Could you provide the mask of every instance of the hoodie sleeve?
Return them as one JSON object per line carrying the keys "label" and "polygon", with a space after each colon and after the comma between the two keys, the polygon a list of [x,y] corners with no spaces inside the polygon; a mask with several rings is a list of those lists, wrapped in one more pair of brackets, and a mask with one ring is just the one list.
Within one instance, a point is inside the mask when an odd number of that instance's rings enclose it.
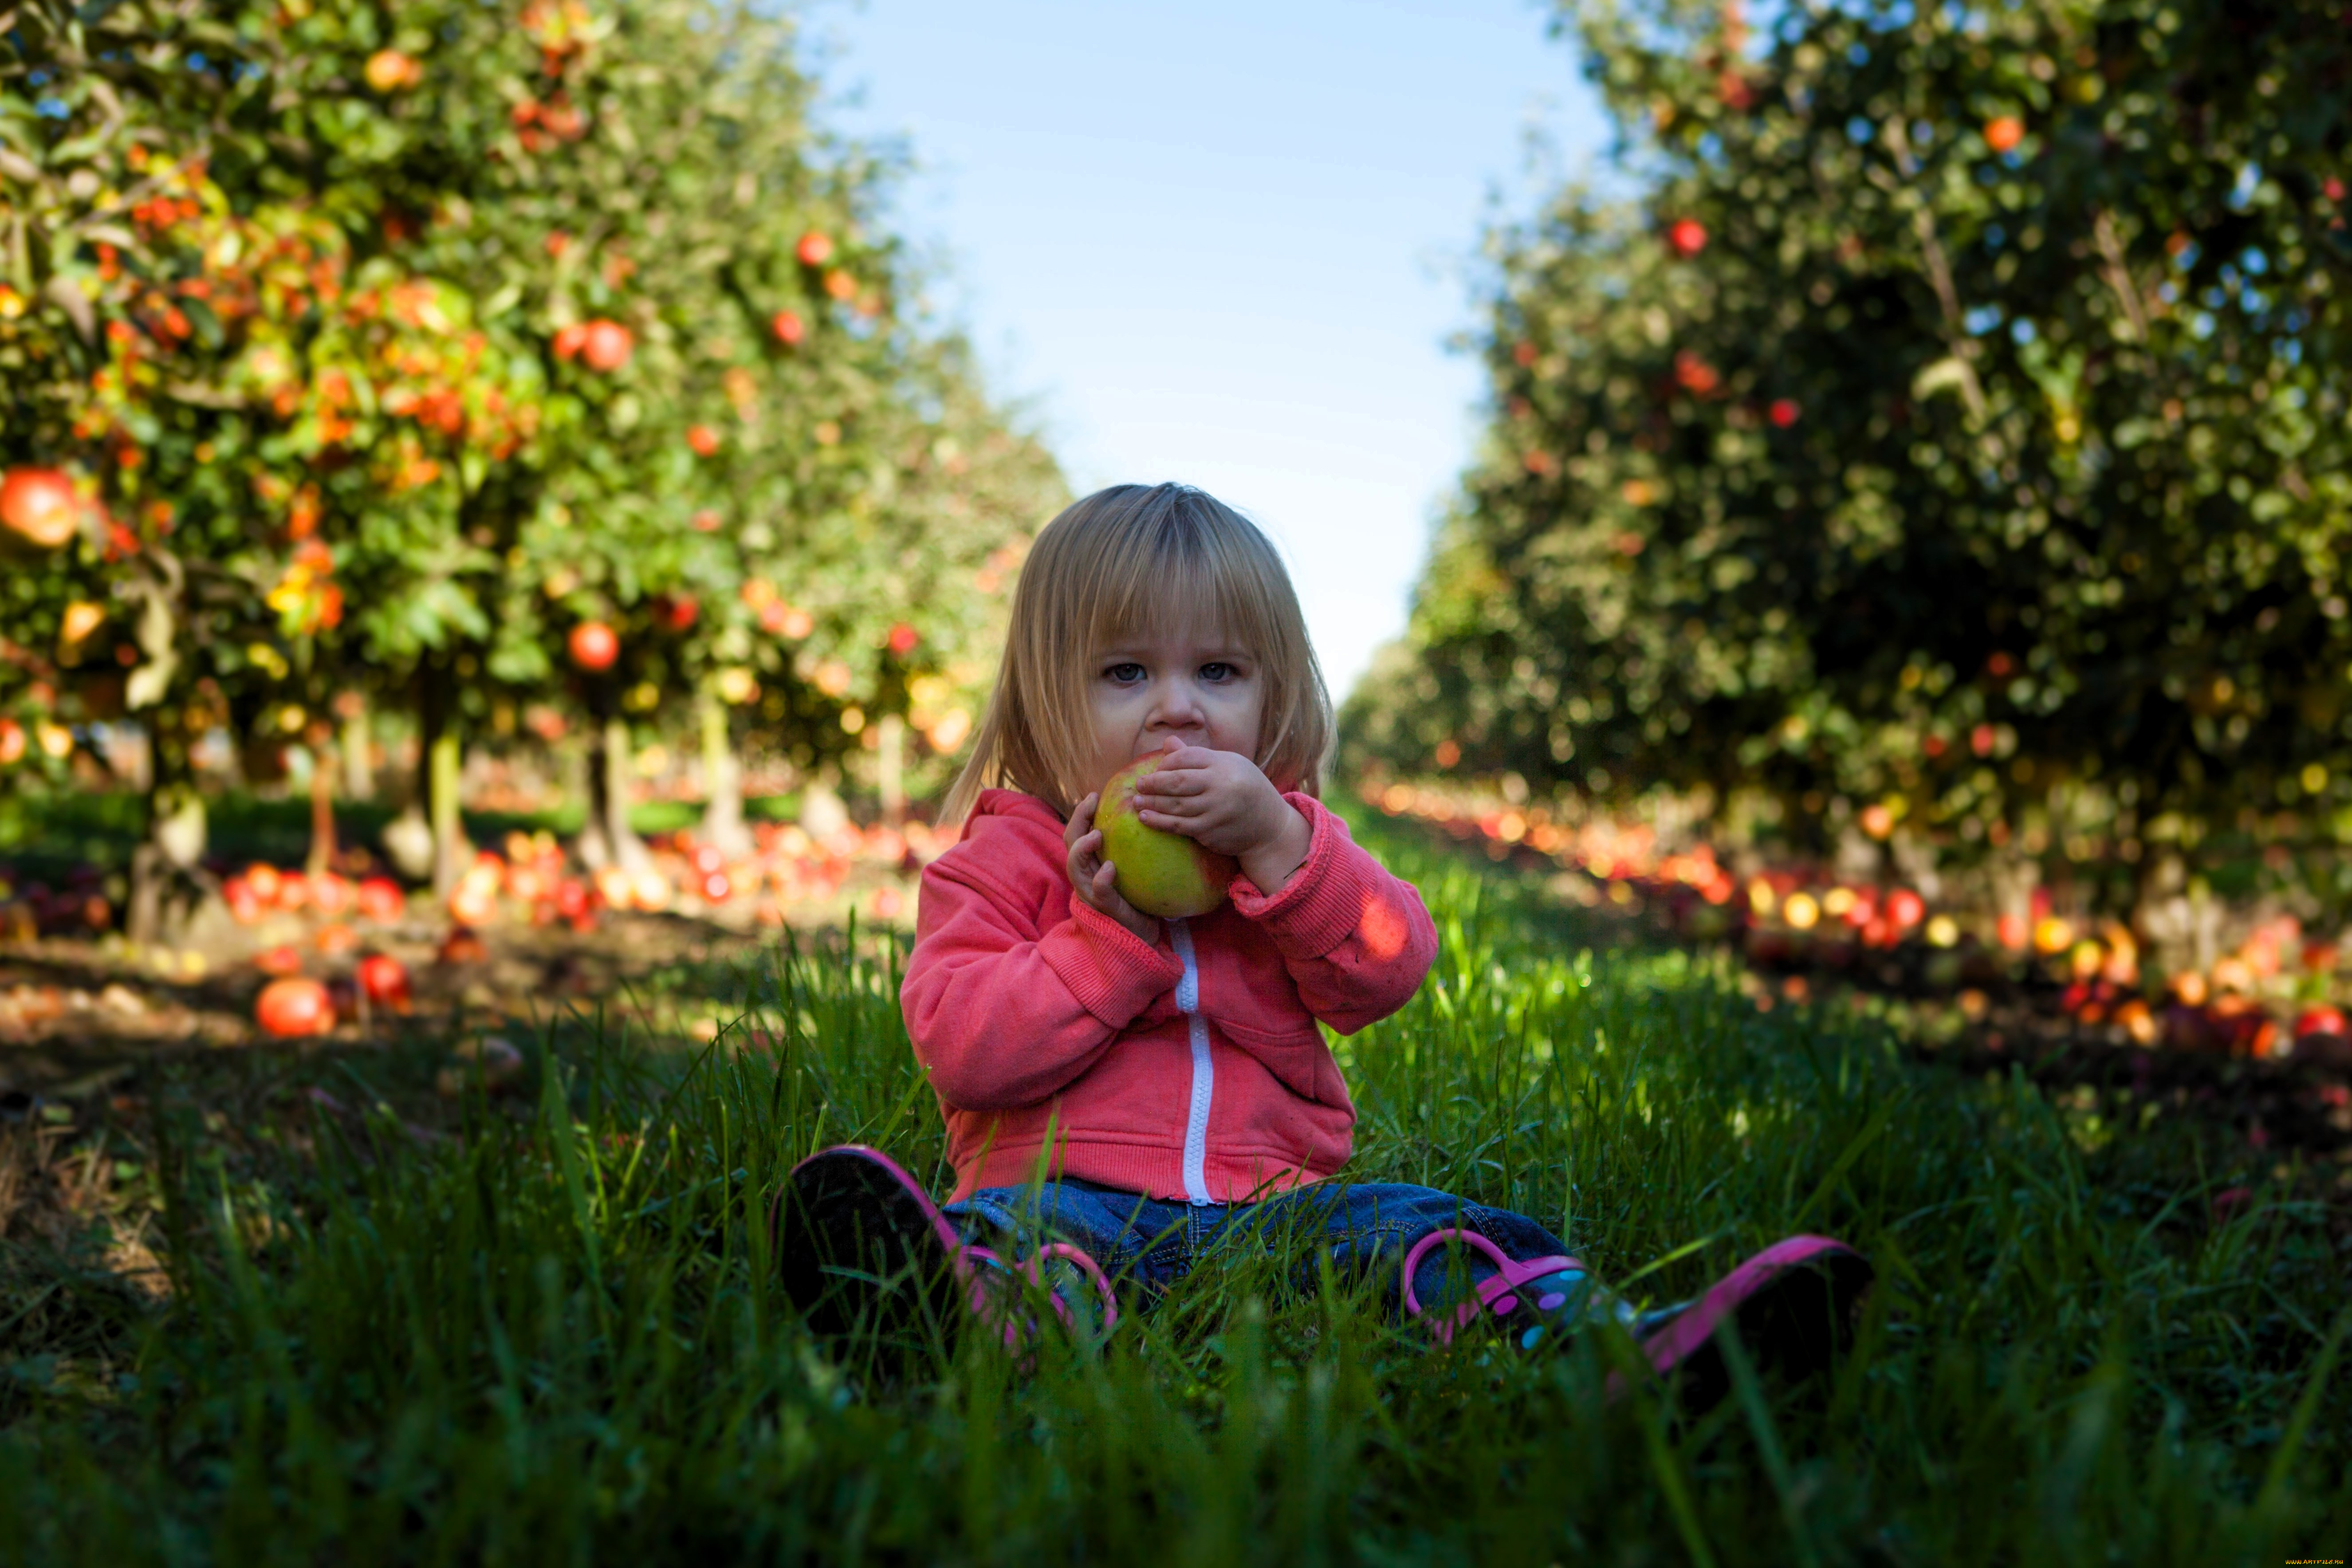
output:
{"label": "hoodie sleeve", "polygon": [[1134,1018],[1181,979],[1181,963],[1089,907],[1073,900],[1068,918],[1040,931],[1035,914],[996,881],[951,854],[926,868],[922,879],[916,941],[902,985],[901,1003],[914,1047],[941,1100],[957,1110],[1006,1111],[1042,1103],[1086,1072]]}
{"label": "hoodie sleeve", "polygon": [[1234,908],[1270,937],[1314,1016],[1344,1035],[1351,1034],[1401,1008],[1416,992],[1436,952],[1434,927],[1416,889],[1386,870],[1370,853],[1354,844],[1344,823],[1314,797],[1294,793],[1284,797],[1308,821],[1312,835],[1307,858],[1281,889],[1269,899],[1244,876],[1231,884]]}

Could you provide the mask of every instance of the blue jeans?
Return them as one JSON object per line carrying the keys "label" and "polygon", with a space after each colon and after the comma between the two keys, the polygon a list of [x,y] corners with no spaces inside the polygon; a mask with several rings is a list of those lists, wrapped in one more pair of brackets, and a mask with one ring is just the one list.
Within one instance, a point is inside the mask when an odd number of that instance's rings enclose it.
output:
{"label": "blue jeans", "polygon": [[[1392,1305],[1402,1301],[1400,1265],[1413,1247],[1433,1230],[1459,1226],[1482,1234],[1515,1262],[1567,1254],[1561,1239],[1532,1219],[1424,1187],[1400,1184],[1317,1184],[1248,1204],[1199,1205],[1150,1198],[1087,1182],[1068,1179],[1034,1185],[982,1189],[944,1209],[970,1241],[1024,1255],[1038,1240],[1059,1240],[1080,1247],[1121,1287],[1134,1285],[1149,1300],[1199,1266],[1236,1260],[1249,1253],[1292,1257],[1291,1287],[1304,1294],[1314,1289],[1326,1257],[1337,1276],[1352,1281],[1386,1271],[1382,1288]],[[1495,1272],[1481,1255],[1443,1246],[1431,1248],[1415,1270],[1414,1295],[1424,1307],[1450,1300],[1448,1268],[1460,1266],[1471,1285]]]}

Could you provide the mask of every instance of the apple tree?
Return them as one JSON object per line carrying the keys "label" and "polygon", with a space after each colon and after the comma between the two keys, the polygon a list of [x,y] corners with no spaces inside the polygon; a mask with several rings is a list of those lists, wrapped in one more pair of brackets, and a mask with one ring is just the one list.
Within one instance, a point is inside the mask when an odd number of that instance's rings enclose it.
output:
{"label": "apple tree", "polygon": [[[951,341],[927,327],[875,204],[883,169],[814,130],[788,24],[751,8],[681,0],[619,8],[544,0],[383,7],[321,1],[287,7],[120,5],[89,18],[53,2],[20,8],[0,68],[12,268],[0,304],[0,459],[32,477],[27,514],[0,700],[39,710],[16,729],[51,750],[66,719],[135,710],[155,739],[160,826],[201,810],[184,768],[187,739],[226,722],[265,769],[289,737],[324,752],[330,719],[362,701],[415,704],[440,870],[455,871],[458,741],[550,696],[569,698],[604,752],[590,847],[625,859],[632,847],[618,805],[630,719],[655,722],[698,701],[715,782],[731,774],[729,712],[749,711],[813,760],[851,745],[866,711],[904,703],[1000,595],[1008,552],[1059,493],[1051,464],[986,405]],[[1013,481],[947,496],[924,472],[976,462]]]}
{"label": "apple tree", "polygon": [[2334,6],[2035,3],[2015,5],[1790,5],[1752,36],[1736,6],[1580,5],[1566,13],[1615,121],[1631,200],[1570,188],[1534,219],[1494,232],[1486,358],[1494,392],[1485,450],[1439,531],[1407,636],[1350,710],[1357,752],[1402,767],[1505,771],[1606,799],[1656,784],[1763,796],[1801,837],[1850,820],[1954,847],[2124,855],[2280,804],[2330,811],[2352,778],[2344,526],[2347,241],[2339,76],[2347,42]]}

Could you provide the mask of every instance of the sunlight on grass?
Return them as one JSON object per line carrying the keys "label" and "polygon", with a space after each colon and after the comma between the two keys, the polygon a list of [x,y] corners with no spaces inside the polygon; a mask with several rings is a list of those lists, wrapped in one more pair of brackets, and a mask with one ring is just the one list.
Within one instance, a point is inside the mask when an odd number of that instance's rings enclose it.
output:
{"label": "sunlight on grass", "polygon": [[1444,952],[1413,1005],[1342,1047],[1362,1117],[1354,1176],[1422,1182],[1537,1215],[1633,1297],[1675,1298],[1790,1230],[1827,1231],[1868,1249],[1882,1270],[1854,1357],[1832,1380],[1795,1391],[1738,1377],[1738,1398],[1681,1424],[1646,1390],[1611,1405],[1602,1385],[1630,1348],[1612,1335],[1533,1355],[1475,1333],[1443,1352],[1384,1316],[1377,1289],[1339,1279],[1296,1298],[1279,1251],[1193,1273],[1150,1313],[1129,1312],[1101,1354],[1048,1342],[1026,1368],[980,1335],[908,1357],[812,1343],[772,1287],[765,1199],[793,1160],[837,1141],[877,1142],[944,1185],[940,1121],[897,1015],[895,947],[865,936],[702,976],[730,1021],[714,1048],[648,1047],[619,1013],[551,1022],[533,1053],[536,1096],[519,1105],[472,1095],[454,1136],[424,1142],[388,1108],[397,1061],[288,1068],[373,1092],[342,1117],[311,1110],[230,1156],[192,1115],[155,1122],[173,1294],[154,1315],[112,1305],[129,1373],[75,1377],[72,1356],[15,1342],[0,1413],[0,1557],[96,1562],[822,1560],[1228,1563],[1518,1561],[2270,1563],[2347,1534],[2347,1409],[2321,1352],[2341,1325],[2343,1259],[2315,1206],[2256,1202],[2214,1221],[2206,1146],[2171,1122],[2084,1151],[2058,1108],[2019,1078],[1970,1080],[1912,1063],[1877,1026],[1752,1009],[1709,961],[1675,952],[1606,951],[1517,883],[1384,841],[1381,850],[1430,893]]}

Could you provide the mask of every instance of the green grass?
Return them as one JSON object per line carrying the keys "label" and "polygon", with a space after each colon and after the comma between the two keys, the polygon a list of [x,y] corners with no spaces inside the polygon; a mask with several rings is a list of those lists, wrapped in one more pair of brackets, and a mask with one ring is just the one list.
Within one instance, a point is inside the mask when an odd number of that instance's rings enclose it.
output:
{"label": "green grass", "polygon": [[[1633,1296],[1686,1294],[1752,1248],[1801,1227],[1856,1241],[1883,1271],[1856,1352],[1836,1378],[1802,1389],[1759,1388],[1679,1426],[1646,1390],[1611,1404],[1602,1385],[1624,1342],[1601,1335],[1537,1355],[1473,1333],[1442,1352],[1340,1280],[1303,1300],[1274,1289],[1281,1259],[1197,1271],[1149,1316],[1131,1314],[1099,1356],[1050,1342],[1025,1369],[977,1335],[895,1383],[839,1363],[803,1332],[769,1279],[762,1199],[793,1159],[848,1138],[881,1143],[943,1184],[937,1114],[907,1052],[889,952],[833,947],[702,977],[778,1037],[775,1050],[644,1048],[623,1012],[551,1025],[535,1056],[536,1100],[518,1111],[471,1100],[458,1138],[420,1148],[385,1110],[341,1120],[289,1106],[313,1081],[356,1105],[413,1095],[433,1070],[429,1050],[237,1066],[245,1120],[196,1121],[190,1068],[147,1083],[146,1174],[173,1238],[174,1302],[151,1316],[54,1259],[43,1345],[0,1327],[0,1559],[52,1562],[1444,1563],[2274,1563],[2352,1542],[2343,1226],[2294,1173],[2239,1171],[2215,1134],[2160,1109],[2100,1142],[2020,1079],[1964,1079],[1914,1060],[1871,1026],[1748,1007],[1710,963],[1667,952],[1603,951],[1515,882],[1382,841],[1436,910],[1444,953],[1416,1002],[1342,1049],[1361,1112],[1355,1176],[1422,1182],[1538,1215]],[[37,1259],[13,1242],[4,1321],[33,1289]],[[2256,1201],[2215,1224],[2212,1192],[2252,1181]]]}

